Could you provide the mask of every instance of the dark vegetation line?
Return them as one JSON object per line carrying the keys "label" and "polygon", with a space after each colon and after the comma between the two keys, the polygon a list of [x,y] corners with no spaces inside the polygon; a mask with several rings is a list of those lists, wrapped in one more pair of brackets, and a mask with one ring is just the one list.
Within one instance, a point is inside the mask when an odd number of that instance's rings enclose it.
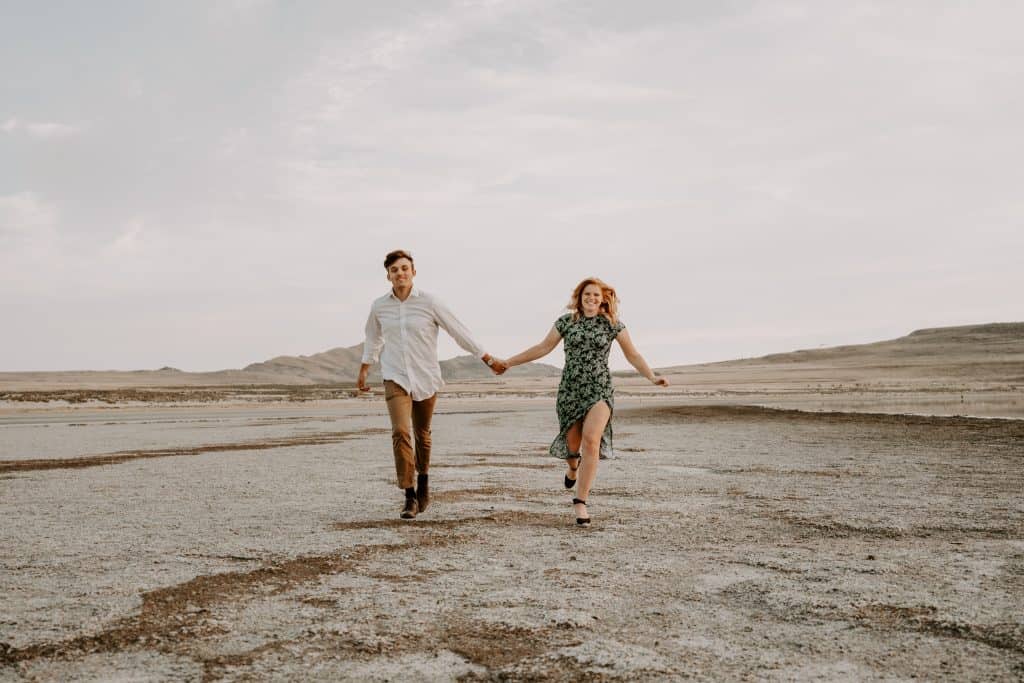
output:
{"label": "dark vegetation line", "polygon": [[389,431],[381,428],[368,428],[360,430],[341,432],[327,432],[247,442],[225,443],[161,449],[122,451],[113,453],[70,458],[19,460],[8,460],[0,461],[0,473],[58,469],[73,469],[117,464],[138,459],[199,455],[204,453],[255,450],[261,450],[302,446],[335,444],[353,438],[384,433]]}

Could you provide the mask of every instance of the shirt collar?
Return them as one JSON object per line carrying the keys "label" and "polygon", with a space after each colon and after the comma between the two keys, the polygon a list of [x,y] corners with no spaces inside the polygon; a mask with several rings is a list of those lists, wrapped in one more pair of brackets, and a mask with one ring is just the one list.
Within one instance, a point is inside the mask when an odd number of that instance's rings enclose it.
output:
{"label": "shirt collar", "polygon": [[[421,295],[420,290],[414,285],[410,292],[409,298],[418,297]],[[387,296],[394,300],[399,301],[392,288]]]}

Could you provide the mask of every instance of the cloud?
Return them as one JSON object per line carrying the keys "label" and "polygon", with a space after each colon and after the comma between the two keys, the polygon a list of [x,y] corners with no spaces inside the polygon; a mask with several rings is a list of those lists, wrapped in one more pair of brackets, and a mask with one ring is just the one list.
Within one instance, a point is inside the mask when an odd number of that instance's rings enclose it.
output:
{"label": "cloud", "polygon": [[5,242],[11,241],[23,242],[35,236],[51,233],[57,221],[58,213],[55,206],[44,201],[33,192],[22,192],[20,193],[0,196],[0,241]]}
{"label": "cloud", "polygon": [[[505,5],[491,4],[441,14],[413,16],[399,24],[326,45],[317,61],[288,88],[283,128],[292,132],[288,159],[279,166],[285,196],[306,205],[364,207],[416,205],[448,207],[475,202],[513,175],[583,181],[589,173],[603,174],[609,154],[627,145],[621,140],[638,131],[623,119],[623,112],[639,108],[660,111],[680,105],[673,88],[634,83],[616,76],[604,76],[602,68],[581,68],[577,62],[596,50],[606,63],[614,63],[637,46],[637,39],[570,29],[553,29],[526,4]],[[478,44],[480,34],[502,38],[482,53]],[[530,203],[551,201],[554,187]],[[335,158],[325,158],[323,150],[339,150]]]}
{"label": "cloud", "polygon": [[59,214],[56,206],[31,191],[7,195],[0,195],[0,286],[0,303],[16,300],[43,280],[47,280],[57,256],[57,229]]}
{"label": "cloud", "polygon": [[136,255],[141,248],[145,239],[144,231],[145,227],[144,222],[138,219],[131,219],[124,227],[110,244],[105,247],[106,253],[113,258],[129,258]]}
{"label": "cloud", "polygon": [[43,140],[54,140],[68,138],[78,135],[84,131],[86,127],[82,124],[71,124],[52,122],[23,122],[16,118],[10,118],[0,125],[0,130],[9,134],[23,133],[34,139]]}

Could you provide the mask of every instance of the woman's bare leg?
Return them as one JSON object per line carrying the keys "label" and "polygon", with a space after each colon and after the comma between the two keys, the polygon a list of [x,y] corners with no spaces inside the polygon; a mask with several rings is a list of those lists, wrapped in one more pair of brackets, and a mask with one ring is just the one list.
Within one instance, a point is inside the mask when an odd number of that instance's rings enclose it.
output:
{"label": "woman's bare leg", "polygon": [[[572,425],[567,431],[565,436],[567,448],[570,454],[576,454],[580,453],[583,419]],[[567,460],[567,471],[565,475],[568,479],[576,479],[576,472],[580,466],[580,458],[571,456]]]}
{"label": "woman's bare leg", "polygon": [[[577,478],[577,499],[588,501],[589,491],[596,477],[600,454],[601,437],[611,415],[611,410],[607,402],[601,401],[594,405],[588,412],[583,421],[581,440],[581,449],[582,459]],[[590,518],[583,504],[577,504],[573,507],[578,518]]]}

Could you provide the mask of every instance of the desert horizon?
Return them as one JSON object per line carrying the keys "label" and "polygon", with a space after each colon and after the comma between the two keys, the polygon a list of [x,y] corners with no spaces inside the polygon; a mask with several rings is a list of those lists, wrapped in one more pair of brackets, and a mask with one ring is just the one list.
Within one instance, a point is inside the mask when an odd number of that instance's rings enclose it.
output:
{"label": "desert horizon", "polygon": [[[1024,418],[1024,323],[988,323],[984,324],[917,330],[903,337],[866,344],[802,350],[759,357],[657,369],[672,382],[668,389],[653,388],[633,372],[615,371],[617,390],[622,395],[640,397],[670,397],[695,403],[743,402],[762,406],[799,409]],[[361,344],[303,357],[280,357],[239,370],[214,373],[185,373],[177,371],[16,373],[0,373],[0,405],[118,403],[185,403],[335,400],[359,396],[354,384],[361,353]],[[440,393],[447,396],[554,397],[561,371],[553,365],[535,362],[496,378],[477,358],[462,356],[440,362],[446,382]],[[379,366],[374,366],[370,379],[375,386],[380,384]]]}
{"label": "desert horizon", "polygon": [[[258,382],[274,380],[308,381],[312,379],[331,379],[339,381],[355,381],[363,346],[360,342],[351,346],[339,347],[307,355],[292,356],[282,355],[248,364],[241,368],[232,368],[210,371],[190,371],[165,365],[157,369],[0,370],[0,384],[36,377],[43,381],[91,376],[102,382],[108,374],[111,378],[121,377],[128,382],[141,377],[192,380],[234,379],[248,375]],[[851,354],[928,337],[933,341],[952,343],[963,342],[972,335],[987,346],[983,351],[991,353],[993,343],[1003,344],[1002,351],[1015,352],[1020,350],[1012,346],[1019,337],[1024,337],[1024,322],[985,322],[915,329],[900,337],[871,342],[770,351],[760,355],[683,364],[658,365],[659,370],[673,372],[688,368],[752,362],[759,360],[784,362],[840,353]],[[445,379],[489,378],[492,374],[471,356],[463,354],[439,360]],[[513,377],[555,376],[561,371],[560,365],[552,363],[552,357],[510,370]],[[945,349],[930,349],[929,353],[942,355]],[[628,373],[632,371],[612,369],[618,373]]]}

